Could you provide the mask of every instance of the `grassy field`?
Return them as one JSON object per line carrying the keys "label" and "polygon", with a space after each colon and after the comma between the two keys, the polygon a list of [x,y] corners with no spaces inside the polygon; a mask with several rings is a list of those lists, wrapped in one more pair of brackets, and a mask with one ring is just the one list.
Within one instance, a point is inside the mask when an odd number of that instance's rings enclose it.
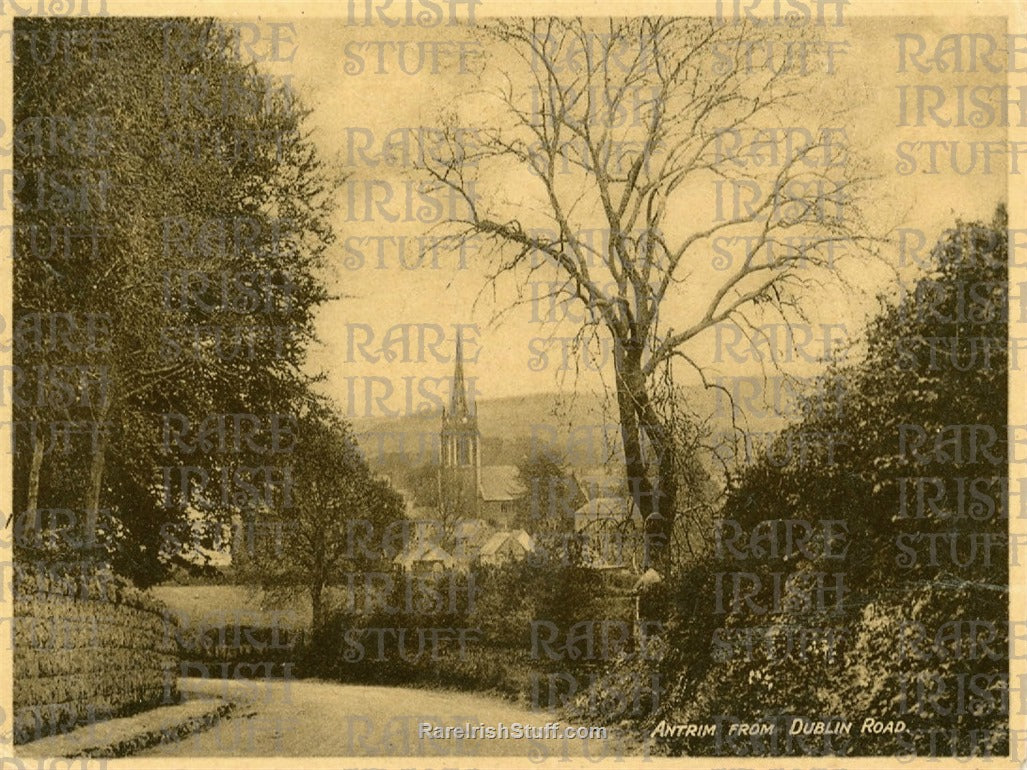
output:
{"label": "grassy field", "polygon": [[268,627],[273,625],[291,630],[308,628],[311,620],[309,600],[300,596],[292,605],[281,607],[266,607],[266,598],[260,591],[247,586],[233,585],[199,586],[162,585],[151,588],[150,592],[158,599],[167,604],[183,625],[222,625],[227,624],[254,627]]}

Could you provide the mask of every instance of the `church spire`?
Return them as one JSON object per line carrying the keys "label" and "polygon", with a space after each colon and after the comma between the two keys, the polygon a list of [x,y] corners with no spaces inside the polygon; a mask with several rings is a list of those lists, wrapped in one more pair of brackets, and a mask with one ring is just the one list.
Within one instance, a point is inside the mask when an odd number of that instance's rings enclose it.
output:
{"label": "church spire", "polygon": [[450,416],[457,417],[468,415],[469,413],[463,366],[462,341],[461,336],[458,330],[456,342],[455,367],[450,407]]}
{"label": "church spire", "polygon": [[449,412],[443,411],[440,441],[439,491],[442,509],[463,511],[463,515],[477,515],[480,484],[480,439],[473,401],[469,400],[464,370],[462,338],[459,332],[456,341],[454,371]]}

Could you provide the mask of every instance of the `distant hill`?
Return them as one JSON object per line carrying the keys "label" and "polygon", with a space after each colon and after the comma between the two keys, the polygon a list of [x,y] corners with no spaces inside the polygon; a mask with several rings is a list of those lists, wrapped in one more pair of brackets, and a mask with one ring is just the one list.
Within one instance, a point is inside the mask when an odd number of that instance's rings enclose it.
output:
{"label": "distant hill", "polygon": [[[620,445],[615,403],[597,394],[583,393],[543,393],[478,401],[477,411],[482,443],[483,464],[516,464],[532,446],[542,444],[558,449],[573,467],[601,466]],[[437,455],[441,416],[440,410],[412,415],[354,420],[354,429],[372,467],[381,472],[433,462]],[[710,420],[710,427],[716,432],[728,432],[732,426],[726,400],[715,391],[697,387],[686,388],[689,411]],[[762,414],[748,421],[748,429],[769,432],[781,430],[786,420],[772,415]]]}

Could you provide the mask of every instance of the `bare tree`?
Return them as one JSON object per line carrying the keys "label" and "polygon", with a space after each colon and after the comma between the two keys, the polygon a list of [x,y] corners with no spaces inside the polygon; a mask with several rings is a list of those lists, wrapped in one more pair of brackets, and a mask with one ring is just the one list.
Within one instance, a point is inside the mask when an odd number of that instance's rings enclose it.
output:
{"label": "bare tree", "polygon": [[[654,396],[673,359],[683,360],[712,388],[693,343],[720,324],[734,324],[749,337],[761,319],[792,323],[805,318],[799,299],[837,274],[839,258],[867,239],[857,205],[865,179],[847,148],[845,132],[811,123],[841,119],[810,97],[814,62],[826,67],[826,50],[813,29],[791,25],[720,24],[709,18],[651,18],[596,20],[546,18],[502,20],[486,29],[498,44],[483,74],[483,90],[443,119],[448,144],[438,139],[420,157],[437,190],[458,195],[466,214],[449,221],[452,239],[474,239],[491,256],[490,285],[513,273],[523,288],[516,304],[545,300],[577,303],[584,311],[579,336],[609,335],[612,342],[616,402],[626,472],[642,517],[648,545],[644,567],[667,569],[678,500],[674,431],[666,410]],[[479,115],[477,128],[469,133],[459,109]]]}

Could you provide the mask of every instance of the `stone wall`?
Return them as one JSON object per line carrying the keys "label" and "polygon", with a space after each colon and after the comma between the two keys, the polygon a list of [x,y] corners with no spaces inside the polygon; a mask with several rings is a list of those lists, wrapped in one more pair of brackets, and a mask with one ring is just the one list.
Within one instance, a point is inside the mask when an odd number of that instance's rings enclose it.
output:
{"label": "stone wall", "polygon": [[175,681],[177,664],[175,640],[165,632],[166,606],[112,573],[74,573],[51,565],[43,570],[20,564],[14,575],[14,666],[13,695],[15,743],[21,743],[68,731],[77,726],[116,717],[177,700]]}

